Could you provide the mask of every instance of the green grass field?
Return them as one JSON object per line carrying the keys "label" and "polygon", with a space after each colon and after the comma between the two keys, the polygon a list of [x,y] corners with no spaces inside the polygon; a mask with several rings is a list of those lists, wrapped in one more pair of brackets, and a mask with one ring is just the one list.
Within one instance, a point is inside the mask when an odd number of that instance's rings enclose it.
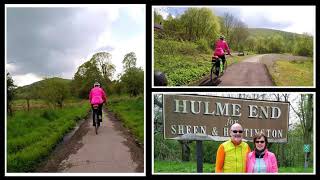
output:
{"label": "green grass field", "polygon": [[144,144],[144,101],[143,96],[134,97],[122,96],[111,96],[108,103],[107,107],[113,112],[124,122],[125,127],[126,127],[132,131],[132,132],[141,144]]}
{"label": "green grass field", "polygon": [[[197,171],[197,166],[196,162],[190,162],[164,161],[155,160],[154,163],[154,172],[157,173],[196,173]],[[279,169],[279,173],[313,173],[313,168],[308,168],[307,167],[306,172],[303,167],[280,167]],[[203,172],[206,173],[214,173],[215,166],[214,164],[204,163],[203,166]]]}
{"label": "green grass field", "polygon": [[8,172],[32,172],[38,164],[40,162],[50,154],[54,148],[62,139],[66,133],[73,129],[77,121],[87,116],[88,112],[90,108],[88,103],[86,101],[82,101],[75,106],[67,106],[61,109],[34,109],[29,111],[16,111],[13,116],[9,116],[7,119],[7,168]]}
{"label": "green grass field", "polygon": [[277,86],[312,86],[313,84],[313,65],[314,65],[312,60],[298,61],[290,61],[280,60],[275,62],[273,70],[271,71],[271,75],[274,81]]}

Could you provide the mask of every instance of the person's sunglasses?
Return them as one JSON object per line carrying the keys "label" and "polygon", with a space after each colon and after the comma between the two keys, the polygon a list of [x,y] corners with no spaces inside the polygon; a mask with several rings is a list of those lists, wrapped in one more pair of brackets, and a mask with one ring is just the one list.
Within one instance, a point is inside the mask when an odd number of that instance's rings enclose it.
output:
{"label": "person's sunglasses", "polygon": [[255,141],[255,143],[259,143],[263,144],[265,141]]}
{"label": "person's sunglasses", "polygon": [[242,130],[236,131],[238,130],[232,130],[233,133],[238,133],[236,132],[243,133],[243,131]]}

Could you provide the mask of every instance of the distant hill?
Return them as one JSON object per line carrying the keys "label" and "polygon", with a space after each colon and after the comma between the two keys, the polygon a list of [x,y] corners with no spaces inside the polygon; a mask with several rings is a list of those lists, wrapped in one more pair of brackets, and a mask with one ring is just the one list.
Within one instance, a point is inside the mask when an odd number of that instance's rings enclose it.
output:
{"label": "distant hill", "polygon": [[24,86],[20,87],[18,87],[15,91],[16,96],[18,99],[21,98],[30,92],[34,89],[39,89],[45,85],[48,81],[49,80],[53,80],[60,81],[67,84],[69,86],[72,80],[68,79],[59,78],[57,77],[52,77],[54,78],[50,78],[35,82],[29,85]]}
{"label": "distant hill", "polygon": [[275,35],[276,34],[283,36],[285,39],[289,39],[290,40],[294,38],[295,37],[303,36],[305,35],[301,34],[289,32],[279,30],[263,28],[249,28],[249,32],[251,36],[258,37],[270,37]]}

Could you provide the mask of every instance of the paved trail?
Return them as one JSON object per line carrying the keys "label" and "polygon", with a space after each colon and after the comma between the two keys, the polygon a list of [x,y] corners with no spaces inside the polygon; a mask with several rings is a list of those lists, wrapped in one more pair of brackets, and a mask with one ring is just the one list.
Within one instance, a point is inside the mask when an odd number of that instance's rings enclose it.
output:
{"label": "paved trail", "polygon": [[77,131],[64,143],[57,148],[43,167],[39,168],[39,172],[60,172],[64,173],[68,172],[87,173],[93,172],[106,173],[111,172],[109,173],[143,172],[143,148],[137,145],[132,137],[128,132],[114,116],[114,115],[109,112],[107,114],[104,109],[103,117],[103,121],[98,131],[98,135],[96,135],[92,124],[91,113],[87,120],[83,122]]}
{"label": "paved trail", "polygon": [[202,80],[199,85],[212,86],[216,85],[221,86],[273,86],[273,83],[267,70],[266,66],[262,63],[260,63],[260,59],[265,55],[256,55],[258,56],[251,57],[242,61],[242,62],[229,66],[222,77],[221,77],[214,83],[210,82],[209,78],[210,76],[206,77],[206,79]]}

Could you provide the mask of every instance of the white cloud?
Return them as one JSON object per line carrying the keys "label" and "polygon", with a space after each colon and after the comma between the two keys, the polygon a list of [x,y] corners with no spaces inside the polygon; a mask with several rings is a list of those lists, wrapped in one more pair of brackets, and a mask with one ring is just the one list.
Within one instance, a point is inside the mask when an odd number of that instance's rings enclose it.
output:
{"label": "white cloud", "polygon": [[146,59],[145,54],[146,47],[145,42],[145,35],[146,34],[142,33],[141,34],[132,38],[126,40],[114,42],[111,44],[113,44],[115,48],[114,50],[110,52],[112,55],[112,60],[111,58],[112,63],[116,66],[116,71],[113,78],[116,79],[118,74],[122,73],[123,69],[123,65],[122,62],[124,58],[124,56],[128,53],[133,52],[136,54],[137,60],[137,67],[141,67],[145,70],[145,63]]}
{"label": "white cloud", "polygon": [[144,21],[145,23],[145,17],[146,19],[145,12],[145,5],[139,5],[139,6],[129,7],[126,9],[126,11],[128,14],[136,23],[144,26],[145,25]]}
{"label": "white cloud", "polygon": [[169,9],[167,8],[155,8],[154,10],[162,16],[164,20],[165,19],[166,20],[169,15],[169,11],[168,13]]}
{"label": "white cloud", "polygon": [[19,86],[23,86],[31,84],[38,81],[42,80],[42,78],[34,74],[30,73],[22,75],[16,75],[12,76],[12,78],[14,82],[15,85]]}
{"label": "white cloud", "polygon": [[315,35],[315,6],[240,6],[242,18],[247,19],[243,22],[249,21],[252,19],[259,17],[263,17],[275,23],[284,24],[292,24],[287,27],[281,30],[299,33],[307,32]]}
{"label": "white cloud", "polygon": [[17,69],[15,65],[10,63],[11,64],[6,64],[6,70],[10,73],[14,72],[15,70],[16,72],[16,68]]}

